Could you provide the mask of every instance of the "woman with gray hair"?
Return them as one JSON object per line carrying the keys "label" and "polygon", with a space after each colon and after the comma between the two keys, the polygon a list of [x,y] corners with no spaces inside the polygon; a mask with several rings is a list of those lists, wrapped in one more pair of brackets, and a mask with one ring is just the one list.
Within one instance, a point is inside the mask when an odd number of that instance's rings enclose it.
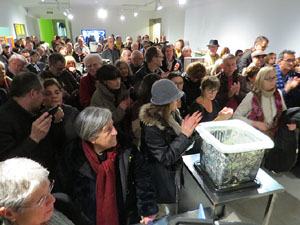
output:
{"label": "woman with gray hair", "polygon": [[70,225],[74,224],[65,216],[54,208],[55,197],[51,193],[54,183],[55,182],[48,179],[49,172],[38,163],[30,159],[24,158],[15,158],[0,162],[0,223],[7,225],[9,224],[14,225]]}
{"label": "woman with gray hair", "polygon": [[[66,162],[63,166],[64,170],[63,182],[70,184],[65,189],[79,206],[84,216],[90,220],[91,224],[103,225],[106,224],[131,224],[139,222],[146,224],[154,219],[158,210],[156,204],[154,191],[151,185],[151,181],[147,166],[138,150],[134,147],[123,149],[117,145],[117,132],[113,124],[112,114],[108,109],[96,107],[86,107],[78,116],[75,122],[75,128],[76,132],[81,139],[76,148],[70,149],[70,154],[66,156]],[[137,214],[144,217],[141,221]]]}

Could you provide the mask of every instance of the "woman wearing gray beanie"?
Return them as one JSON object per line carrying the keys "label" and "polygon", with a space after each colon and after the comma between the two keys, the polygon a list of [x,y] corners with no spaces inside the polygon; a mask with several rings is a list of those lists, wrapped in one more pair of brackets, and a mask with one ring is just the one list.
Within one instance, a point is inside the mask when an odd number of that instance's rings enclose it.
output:
{"label": "woman wearing gray beanie", "polygon": [[182,121],[177,107],[177,101],[182,97],[184,93],[178,89],[176,85],[171,80],[163,79],[154,83],[151,90],[152,98],[150,103],[142,106],[139,116],[142,123],[141,150],[149,162],[153,182],[156,189],[157,201],[159,204],[159,214],[157,218],[167,215],[172,215],[177,214],[177,205],[179,198],[179,192],[183,184],[183,176],[182,169],[183,165],[182,156],[188,147],[192,144],[194,140],[192,136],[195,128],[202,117],[201,113],[196,112],[191,116],[186,117]]}

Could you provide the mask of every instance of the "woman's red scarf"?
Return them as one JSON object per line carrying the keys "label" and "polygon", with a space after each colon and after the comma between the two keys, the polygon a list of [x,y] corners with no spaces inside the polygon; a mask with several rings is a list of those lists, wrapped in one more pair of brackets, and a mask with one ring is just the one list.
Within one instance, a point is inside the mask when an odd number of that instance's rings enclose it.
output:
{"label": "woman's red scarf", "polygon": [[[264,122],[264,116],[263,111],[261,105],[261,94],[255,93],[254,94],[252,100],[252,110],[250,114],[249,114],[247,118],[251,120]],[[276,133],[278,129],[278,121],[282,113],[282,100],[279,91],[276,89],[274,93],[276,110],[277,112],[273,120],[272,126],[270,130],[274,133]]]}
{"label": "woman's red scarf", "polygon": [[96,198],[97,208],[96,217],[97,225],[119,225],[116,194],[115,167],[114,163],[115,161],[117,152],[115,147],[107,151],[107,159],[100,164],[96,153],[90,144],[84,141],[82,141],[83,150],[92,168],[97,174],[96,187]]}

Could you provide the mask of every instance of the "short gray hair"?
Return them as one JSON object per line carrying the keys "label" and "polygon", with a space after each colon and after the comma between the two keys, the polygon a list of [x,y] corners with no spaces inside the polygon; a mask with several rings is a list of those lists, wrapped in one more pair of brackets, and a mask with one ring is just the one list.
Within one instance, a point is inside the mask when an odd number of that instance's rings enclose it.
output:
{"label": "short gray hair", "polygon": [[9,58],[8,62],[14,61],[15,60],[19,60],[25,64],[26,64],[26,60],[24,56],[18,54],[14,54]]}
{"label": "short gray hair", "polygon": [[233,54],[229,54],[227,55],[223,58],[223,62],[226,60],[236,59],[236,58]]}
{"label": "short gray hair", "polygon": [[98,136],[99,131],[108,123],[111,118],[112,120],[112,114],[109,110],[105,108],[95,107],[87,107],[78,115],[75,121],[75,130],[78,136],[82,139],[86,141],[88,141],[92,138],[97,138]]}
{"label": "short gray hair", "polygon": [[33,192],[39,188],[41,184],[48,181],[49,171],[42,166],[38,163],[30,159],[26,158],[13,158],[0,162],[0,207],[10,208],[14,210],[14,211],[18,211],[28,199],[28,198]]}
{"label": "short gray hair", "polygon": [[92,58],[97,58],[98,59],[100,64],[102,65],[103,63],[103,61],[100,55],[96,53],[90,53],[92,54],[87,54],[89,55],[85,56],[83,60],[86,67],[86,64],[87,60],[91,59]]}
{"label": "short gray hair", "polygon": [[284,50],[281,52],[280,53],[278,56],[278,60],[283,60],[284,58],[284,54],[291,54],[295,55],[295,51],[289,50],[285,50],[287,49]]}

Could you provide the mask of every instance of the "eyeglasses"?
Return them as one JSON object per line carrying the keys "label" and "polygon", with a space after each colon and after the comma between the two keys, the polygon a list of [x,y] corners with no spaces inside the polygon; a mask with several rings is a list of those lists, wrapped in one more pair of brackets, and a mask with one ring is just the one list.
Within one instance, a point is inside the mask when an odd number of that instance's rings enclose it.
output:
{"label": "eyeglasses", "polygon": [[288,63],[294,63],[295,61],[295,59],[285,59],[287,60],[282,60]]}
{"label": "eyeglasses", "polygon": [[42,206],[45,202],[48,197],[51,193],[52,190],[54,186],[55,180],[51,180],[51,183],[50,184],[48,193],[42,196],[37,202],[37,204],[30,206],[23,206],[20,208],[37,208]]}
{"label": "eyeglasses", "polygon": [[184,84],[183,82],[173,82],[178,86],[180,86]]}
{"label": "eyeglasses", "polygon": [[274,77],[272,77],[264,78],[265,81],[271,82],[278,79],[277,78],[275,75]]}
{"label": "eyeglasses", "polygon": [[218,92],[218,89],[209,89],[206,91],[210,94],[212,94]]}

